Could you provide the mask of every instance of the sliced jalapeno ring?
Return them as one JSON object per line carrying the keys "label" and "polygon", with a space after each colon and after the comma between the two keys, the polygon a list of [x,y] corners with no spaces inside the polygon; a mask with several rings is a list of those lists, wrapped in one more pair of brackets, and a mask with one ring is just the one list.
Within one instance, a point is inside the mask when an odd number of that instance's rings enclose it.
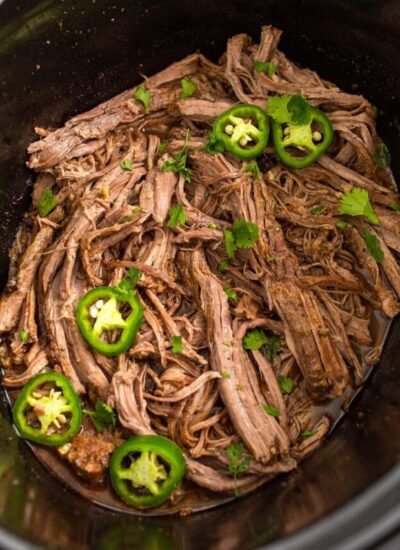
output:
{"label": "sliced jalapeno ring", "polygon": [[269,134],[269,122],[265,111],[258,106],[247,104],[241,104],[231,108],[219,115],[215,121],[213,127],[213,134],[215,139],[223,144],[225,150],[242,160],[247,160],[255,158],[261,155],[265,149],[267,145]]}
{"label": "sliced jalapeno ring", "polygon": [[301,169],[309,166],[318,160],[322,154],[326,152],[332,142],[333,136],[333,131],[332,126],[327,116],[320,110],[312,108],[309,122],[301,125],[293,125],[289,124],[285,125],[277,121],[273,121],[272,129],[274,146],[277,153],[282,162],[288,167]]}
{"label": "sliced jalapeno ring", "polygon": [[[115,356],[127,351],[131,346],[142,322],[143,317],[141,304],[134,293],[121,292],[117,287],[110,287],[102,286],[89,291],[81,299],[78,306],[76,316],[78,325],[83,336],[91,346],[102,354],[108,356]],[[113,330],[121,330],[120,334],[116,341],[106,341],[105,336]],[[129,306],[130,313],[124,318],[120,307]]]}
{"label": "sliced jalapeno ring", "polygon": [[67,378],[55,372],[49,372],[35,376],[24,386],[13,407],[13,417],[14,423],[20,434],[24,438],[44,445],[55,446],[63,445],[72,439],[79,432],[82,422],[82,411],[79,397]]}
{"label": "sliced jalapeno ring", "polygon": [[147,508],[159,505],[169,497],[182,480],[185,470],[185,461],[182,453],[178,446],[170,440],[162,436],[150,435],[133,437],[120,446],[113,454],[110,463],[110,475],[112,486],[121,499],[129,505],[138,508]]}

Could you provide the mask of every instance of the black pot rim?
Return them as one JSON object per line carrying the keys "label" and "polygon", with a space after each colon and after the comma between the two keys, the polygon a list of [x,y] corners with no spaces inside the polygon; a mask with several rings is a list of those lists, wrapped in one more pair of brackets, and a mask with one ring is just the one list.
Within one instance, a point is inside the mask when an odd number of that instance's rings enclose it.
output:
{"label": "black pot rim", "polygon": [[[345,505],[325,516],[313,524],[309,525],[278,541],[259,547],[268,550],[319,550],[323,548],[327,550],[360,550],[369,548],[374,544],[390,536],[397,528],[400,523],[400,464],[395,466],[387,473],[363,492],[356,496]],[[12,533],[3,527],[0,527],[0,548],[7,550],[38,550],[45,547],[33,543]]]}
{"label": "black pot rim", "polygon": [[338,550],[366,549],[394,533],[400,523],[400,464],[395,466],[387,473],[365,490],[335,511],[325,516],[313,524],[306,526],[300,530],[274,543],[262,547],[269,550],[299,550],[303,549],[312,550]]}

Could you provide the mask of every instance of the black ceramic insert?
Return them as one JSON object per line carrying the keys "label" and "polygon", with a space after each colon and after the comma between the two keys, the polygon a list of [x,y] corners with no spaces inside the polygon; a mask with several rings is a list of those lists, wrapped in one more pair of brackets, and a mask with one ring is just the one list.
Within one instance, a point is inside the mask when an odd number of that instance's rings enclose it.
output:
{"label": "black ceramic insert", "polygon": [[[0,3],[0,283],[4,284],[8,266],[8,251],[25,211],[29,208],[33,175],[24,167],[26,146],[34,139],[33,126],[57,127],[74,114],[80,113],[140,81],[140,73],[149,75],[199,48],[214,60],[224,51],[227,38],[236,32],[248,32],[257,40],[261,24],[273,24],[285,30],[280,46],[287,55],[349,91],[356,90],[369,98],[379,109],[379,131],[392,152],[394,172],[400,182],[400,0],[108,0],[6,0]],[[32,548],[31,544],[60,549],[104,549],[245,550],[276,542],[280,548],[336,549],[341,541],[355,536],[359,549],[375,543],[400,521],[400,472],[396,464],[400,451],[400,405],[399,362],[400,322],[396,321],[392,326],[381,361],[349,413],[323,446],[290,475],[282,476],[252,495],[217,509],[190,517],[145,519],[111,513],[88,503],[59,484],[37,463],[24,443],[18,441],[8,422],[7,404],[1,400],[0,437],[0,548]]]}

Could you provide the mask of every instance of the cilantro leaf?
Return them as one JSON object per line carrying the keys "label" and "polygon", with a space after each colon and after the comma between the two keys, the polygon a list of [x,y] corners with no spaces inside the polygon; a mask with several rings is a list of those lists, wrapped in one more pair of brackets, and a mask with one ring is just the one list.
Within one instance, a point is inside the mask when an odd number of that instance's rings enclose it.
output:
{"label": "cilantro leaf", "polygon": [[22,329],[22,330],[19,331],[19,339],[23,342],[25,343],[28,342],[29,338],[29,336],[28,332]]}
{"label": "cilantro leaf", "polygon": [[181,81],[181,85],[182,89],[181,96],[180,96],[182,99],[192,97],[197,90],[197,88],[196,84],[186,77],[184,77]]}
{"label": "cilantro leaf", "polygon": [[325,206],[323,205],[316,205],[310,210],[310,214],[313,216],[321,212],[325,209]]}
{"label": "cilantro leaf", "polygon": [[214,223],[210,223],[209,225],[208,223],[208,228],[211,229],[215,230],[216,228],[217,230],[217,225]]}
{"label": "cilantro leaf", "polygon": [[235,242],[235,240],[233,234],[230,230],[224,230],[224,235],[225,247],[228,258],[234,258],[237,248]]}
{"label": "cilantro leaf", "polygon": [[180,353],[183,351],[183,347],[182,336],[178,335],[171,337],[171,348],[173,353]]}
{"label": "cilantro leaf", "polygon": [[342,220],[338,222],[336,223],[338,224],[336,224],[338,228],[343,229],[344,229],[350,226],[350,224],[349,223]]}
{"label": "cilantro leaf", "polygon": [[274,360],[277,356],[281,348],[281,341],[279,336],[273,335],[270,339],[268,344],[267,355],[268,358],[272,363]]}
{"label": "cilantro leaf", "polygon": [[45,217],[56,207],[57,203],[57,198],[49,187],[46,187],[42,193],[38,203],[38,209],[40,217]]}
{"label": "cilantro leaf", "polygon": [[301,436],[303,440],[304,440],[315,435],[316,432],[314,431],[305,431],[301,433]]}
{"label": "cilantro leaf", "polygon": [[279,418],[280,414],[280,412],[278,408],[274,406],[264,405],[263,403],[262,407],[264,411],[265,412],[269,415],[275,417],[275,418]]}
{"label": "cilantro leaf", "polygon": [[247,249],[252,247],[259,238],[259,232],[258,227],[256,224],[242,220],[236,220],[233,224],[233,228],[232,233],[234,238],[235,244],[237,248],[243,248]]}
{"label": "cilantro leaf", "polygon": [[278,377],[278,383],[283,394],[287,395],[291,394],[294,388],[294,381],[290,377],[286,377],[282,375],[281,375],[279,376]]}
{"label": "cilantro leaf", "polygon": [[238,491],[236,486],[236,482],[238,478],[244,474],[248,469],[250,462],[250,458],[247,454],[246,456],[244,447],[242,443],[232,443],[225,451],[229,459],[228,470],[229,474],[234,477],[235,487],[235,495],[238,496]]}
{"label": "cilantro leaf", "polygon": [[400,212],[400,205],[394,203],[389,205],[389,208],[396,212]]}
{"label": "cilantro leaf", "polygon": [[229,379],[231,376],[231,374],[227,371],[222,371],[222,378],[225,379]]}
{"label": "cilantro leaf", "polygon": [[253,175],[254,179],[258,180],[262,179],[262,174],[256,161],[253,162],[249,164],[244,168],[244,172],[251,172]]}
{"label": "cilantro leaf", "polygon": [[290,118],[289,123],[295,125],[305,125],[311,122],[311,107],[307,100],[302,96],[296,95],[292,96],[287,105],[287,108],[290,114]]}
{"label": "cilantro leaf", "polygon": [[282,96],[273,96],[268,99],[267,112],[270,117],[281,124],[286,123],[293,125],[303,125],[308,124],[311,120],[311,116],[312,108],[304,97],[299,95],[289,96],[291,95],[284,95]]}
{"label": "cilantro leaf", "polygon": [[173,207],[168,210],[169,219],[167,223],[167,226],[172,229],[176,227],[178,224],[181,225],[185,224],[187,220],[187,216],[182,205],[178,204],[177,206]]}
{"label": "cilantro leaf", "polygon": [[208,142],[204,145],[204,149],[209,153],[214,155],[215,154],[219,153],[224,152],[225,149],[224,144],[221,140],[219,140],[213,131],[210,131],[208,135]]}
{"label": "cilantro leaf", "polygon": [[150,92],[147,91],[144,86],[139,86],[136,90],[133,95],[133,98],[138,101],[142,103],[146,112],[147,112],[149,107],[150,101]]}
{"label": "cilantro leaf", "polygon": [[131,159],[124,159],[120,164],[120,166],[123,170],[127,171],[131,171],[133,168],[133,164]]}
{"label": "cilantro leaf", "polygon": [[224,274],[229,266],[229,264],[228,260],[224,260],[218,263],[217,269],[220,273]]}
{"label": "cilantro leaf", "polygon": [[237,293],[233,290],[225,286],[224,291],[229,300],[236,302],[238,298]]}
{"label": "cilantro leaf", "polygon": [[169,143],[169,141],[167,140],[163,140],[165,141],[161,142],[158,148],[158,155],[161,156],[163,155]]}
{"label": "cilantro leaf", "polygon": [[162,171],[167,172],[179,173],[183,175],[185,181],[190,182],[191,180],[191,172],[186,166],[189,147],[188,143],[189,135],[189,131],[188,131],[185,139],[185,143],[181,151],[170,160],[166,160],[162,166]]}
{"label": "cilantro leaf", "polygon": [[277,122],[282,124],[289,122],[290,118],[290,114],[288,110],[288,104],[292,96],[286,95],[282,96],[275,96],[269,97],[267,107],[267,114]]}
{"label": "cilantro leaf", "polygon": [[364,240],[369,251],[372,256],[377,262],[381,262],[384,258],[384,254],[380,246],[379,241],[376,236],[371,233],[366,229],[364,229],[363,234]]}
{"label": "cilantro leaf", "polygon": [[373,156],[373,159],[376,165],[382,170],[383,170],[389,166],[391,162],[391,155],[389,150],[385,143],[381,142],[376,148],[375,152]]}
{"label": "cilantro leaf", "polygon": [[341,197],[339,209],[339,214],[346,214],[352,216],[365,216],[372,224],[379,224],[379,219],[372,207],[369,197],[368,191],[364,189],[355,187],[351,192],[345,194]]}
{"label": "cilantro leaf", "polygon": [[247,332],[243,339],[243,345],[244,349],[251,350],[259,350],[263,346],[270,342],[263,329],[255,329]]}
{"label": "cilantro leaf", "polygon": [[83,412],[90,417],[98,433],[99,432],[103,432],[106,427],[111,426],[115,429],[116,423],[116,413],[110,406],[103,402],[100,401],[95,404],[95,411],[83,409]]}
{"label": "cilantro leaf", "polygon": [[267,261],[270,263],[276,262],[276,256],[274,255],[270,255],[268,256],[267,257]]}
{"label": "cilantro leaf", "polygon": [[255,60],[254,63],[254,67],[256,71],[256,72],[261,73],[259,72],[264,72],[270,77],[271,77],[275,74],[276,70],[276,65],[272,62],[263,62],[259,60]]}
{"label": "cilantro leaf", "polygon": [[142,275],[142,273],[139,269],[135,268],[130,268],[127,272],[124,278],[117,286],[118,289],[126,293],[133,293],[136,286]]}

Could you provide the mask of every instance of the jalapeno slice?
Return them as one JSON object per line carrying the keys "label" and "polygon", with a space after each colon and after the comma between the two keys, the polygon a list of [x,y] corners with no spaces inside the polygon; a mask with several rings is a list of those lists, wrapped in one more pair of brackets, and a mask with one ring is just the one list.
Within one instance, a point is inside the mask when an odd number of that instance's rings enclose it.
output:
{"label": "jalapeno slice", "polygon": [[24,386],[15,403],[12,411],[14,423],[20,434],[24,438],[44,445],[55,446],[63,445],[72,439],[79,432],[82,422],[82,411],[79,397],[67,378],[55,372],[49,372],[35,376]]}
{"label": "jalapeno slice", "polygon": [[[115,356],[127,351],[131,346],[143,320],[142,307],[134,292],[123,292],[117,287],[110,287],[102,286],[89,291],[83,296],[78,305],[76,316],[78,325],[83,336],[91,346],[102,354],[108,356]],[[119,335],[115,336],[114,331],[119,331]]]}
{"label": "jalapeno slice", "polygon": [[232,154],[242,160],[247,160],[255,158],[261,155],[265,149],[267,145],[269,134],[269,122],[265,111],[258,106],[246,104],[240,104],[229,109],[218,116],[214,123],[212,132],[213,139],[223,144],[224,149]]}
{"label": "jalapeno slice", "polygon": [[272,129],[274,146],[278,155],[283,163],[288,167],[300,169],[312,165],[329,147],[333,138],[333,131],[332,126],[327,116],[321,111],[314,108],[310,108],[310,120],[305,124],[295,125],[289,124],[283,124],[277,121],[273,121]]}
{"label": "jalapeno slice", "polygon": [[132,437],[120,446],[113,454],[110,463],[110,476],[112,485],[115,491],[125,503],[133,507],[142,508],[153,507],[159,505],[169,497],[182,480],[185,470],[185,461],[182,453],[178,446],[170,440],[162,436],[151,435]]}

